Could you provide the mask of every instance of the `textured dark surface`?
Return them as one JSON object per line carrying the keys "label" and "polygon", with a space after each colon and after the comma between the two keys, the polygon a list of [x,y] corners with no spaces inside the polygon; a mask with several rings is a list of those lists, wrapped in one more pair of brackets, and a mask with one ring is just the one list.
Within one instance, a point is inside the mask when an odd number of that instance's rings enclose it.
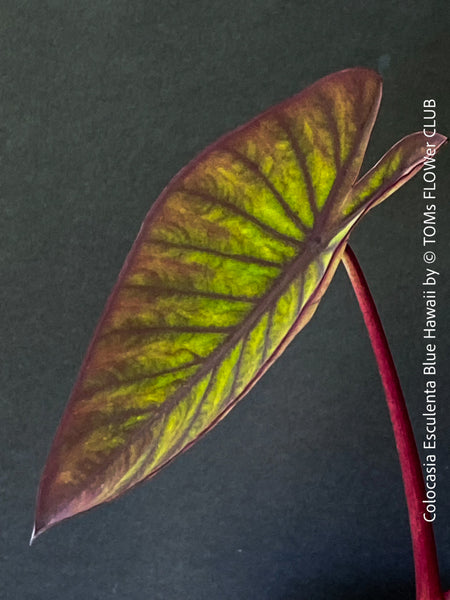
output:
{"label": "textured dark surface", "polygon": [[[413,572],[406,511],[392,436],[375,365],[351,289],[340,268],[314,319],[252,392],[213,432],[156,478],[117,501],[57,527],[28,548],[37,483],[53,435],[100,312],[148,208],[174,174],[215,138],[330,72],[357,65],[378,69],[385,78],[384,98],[367,157],[368,166],[403,135],[422,128],[422,99],[437,99],[440,132],[450,133],[448,3],[391,2],[359,3],[264,1],[236,2],[8,1],[0,2],[1,209],[0,256],[1,287],[0,404],[0,596],[7,599],[88,599],[232,600],[413,599]],[[365,219],[353,237],[353,246],[369,280],[391,343],[419,440],[423,436],[421,363],[424,358],[421,243],[422,183],[420,175]],[[450,485],[449,340],[450,260],[449,149],[439,157],[438,255],[439,285],[439,473],[437,533],[443,579],[450,588]]]}

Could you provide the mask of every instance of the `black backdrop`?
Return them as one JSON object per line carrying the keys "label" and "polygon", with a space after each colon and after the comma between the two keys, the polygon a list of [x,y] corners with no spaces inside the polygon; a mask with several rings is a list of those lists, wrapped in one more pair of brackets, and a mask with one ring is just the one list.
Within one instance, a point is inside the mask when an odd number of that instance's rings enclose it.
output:
{"label": "black backdrop", "polygon": [[[251,393],[215,430],[155,478],[117,501],[54,528],[28,549],[36,488],[49,446],[97,319],[146,211],[165,185],[181,167],[217,137],[330,72],[357,65],[378,69],[385,78],[384,98],[365,164],[369,165],[403,135],[422,128],[422,99],[436,98],[440,131],[450,131],[448,2],[346,2],[277,0],[215,1],[4,0],[0,2],[1,141],[0,301],[1,305],[0,390],[1,463],[0,597],[9,599],[252,600],[413,599],[413,570],[406,510],[394,445],[379,379],[362,321],[347,279],[341,267],[313,320]],[[424,317],[421,289],[423,272],[421,230],[423,205],[420,175],[366,218],[351,239],[369,281],[387,331],[419,440],[423,434],[422,329]],[[436,529],[443,579],[450,588],[450,459],[449,284],[450,267],[449,150],[439,160],[438,244],[439,296],[439,480]]]}

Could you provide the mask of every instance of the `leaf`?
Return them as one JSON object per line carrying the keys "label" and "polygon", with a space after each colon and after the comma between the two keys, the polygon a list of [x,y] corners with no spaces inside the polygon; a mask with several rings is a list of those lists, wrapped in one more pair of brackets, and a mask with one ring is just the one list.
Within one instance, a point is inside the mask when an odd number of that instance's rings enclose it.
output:
{"label": "leaf", "polygon": [[[382,81],[376,73],[363,69],[351,69],[328,76],[296,96],[271,109],[209,147],[174,178],[149,212],[124,266],[95,333],[58,430],[40,483],[34,537],[61,520],[113,499],[142,480],[152,476],[218,422],[245,395],[312,316],[342,256],[349,233],[360,217],[413,175],[426,159],[426,137],[418,133],[403,139],[364,177],[355,184],[380,102]],[[434,141],[439,147],[446,139],[436,134]]]}

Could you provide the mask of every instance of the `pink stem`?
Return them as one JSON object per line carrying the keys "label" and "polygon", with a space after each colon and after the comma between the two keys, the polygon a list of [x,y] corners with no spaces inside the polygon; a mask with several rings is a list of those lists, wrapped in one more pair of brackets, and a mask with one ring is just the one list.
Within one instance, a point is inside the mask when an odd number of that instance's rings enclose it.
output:
{"label": "pink stem", "polygon": [[378,312],[361,268],[352,249],[348,245],[343,255],[343,262],[355,292],[365,323],[375,355],[383,385],[394,433],[402,474],[408,509],[415,568],[416,600],[443,600],[444,596],[441,590],[436,549],[432,524],[424,520],[423,515],[424,511],[425,487],[419,456],[405,401],[396,369]]}

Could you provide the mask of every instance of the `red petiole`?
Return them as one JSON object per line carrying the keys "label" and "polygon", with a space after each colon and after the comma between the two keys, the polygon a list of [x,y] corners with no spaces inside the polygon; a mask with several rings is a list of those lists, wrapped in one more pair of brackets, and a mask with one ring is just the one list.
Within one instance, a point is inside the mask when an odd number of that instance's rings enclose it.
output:
{"label": "red petiole", "polygon": [[405,401],[396,369],[384,330],[369,288],[357,259],[348,245],[343,255],[343,261],[357,298],[375,355],[384,390],[392,424],[400,463],[408,510],[414,558],[417,600],[442,600],[450,597],[450,592],[443,594],[440,584],[438,563],[432,523],[426,521],[423,516],[424,511],[425,487],[419,456]]}

